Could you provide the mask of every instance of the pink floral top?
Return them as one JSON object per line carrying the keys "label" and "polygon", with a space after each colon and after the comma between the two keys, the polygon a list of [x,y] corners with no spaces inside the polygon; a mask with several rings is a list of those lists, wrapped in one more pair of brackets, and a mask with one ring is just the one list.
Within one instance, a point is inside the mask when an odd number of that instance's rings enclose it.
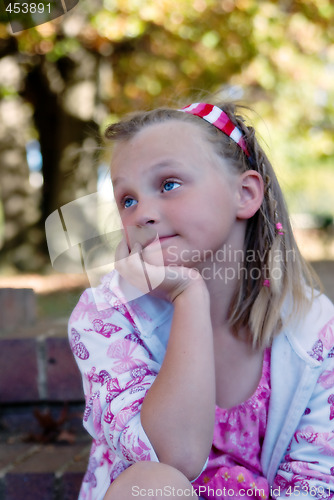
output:
{"label": "pink floral top", "polygon": [[[312,306],[302,319],[298,319],[275,339],[271,348],[269,381],[269,351],[264,355],[263,372],[258,388],[248,401],[230,410],[216,409],[216,424],[212,449],[206,469],[194,483],[201,498],[268,498],[268,482],[271,498],[289,499],[292,491],[309,500],[315,498],[334,499],[334,307],[324,295],[313,300]],[[83,423],[93,439],[90,457],[78,500],[102,500],[110,484],[121,472],[134,463],[145,460],[159,461],[141,422],[141,406],[163,363],[173,315],[173,305],[149,295],[138,296],[138,290],[131,290],[115,271],[104,277],[101,284],[84,292],[71,316],[68,329],[70,345],[82,375],[86,404]]]}
{"label": "pink floral top", "polygon": [[217,406],[216,411],[213,443],[207,466],[203,473],[193,484],[197,491],[203,499],[219,499],[223,497],[241,498],[265,499],[269,497],[269,489],[267,480],[263,477],[260,459],[262,444],[265,435],[270,395],[270,350],[266,349],[264,356],[262,376],[255,392],[247,401],[235,407],[226,410]]}

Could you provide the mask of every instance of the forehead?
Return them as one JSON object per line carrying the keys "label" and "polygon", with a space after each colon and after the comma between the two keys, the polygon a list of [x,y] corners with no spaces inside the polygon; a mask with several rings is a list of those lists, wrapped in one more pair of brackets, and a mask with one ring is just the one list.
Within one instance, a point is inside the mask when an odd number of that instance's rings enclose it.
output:
{"label": "forehead", "polygon": [[161,123],[147,125],[129,139],[116,142],[114,149],[111,165],[111,174],[113,178],[116,173],[126,170],[129,165],[133,165],[139,162],[147,164],[155,159],[172,158],[180,160],[199,156],[209,158],[214,151],[213,147],[205,137],[205,133],[198,124],[180,120],[171,119]]}

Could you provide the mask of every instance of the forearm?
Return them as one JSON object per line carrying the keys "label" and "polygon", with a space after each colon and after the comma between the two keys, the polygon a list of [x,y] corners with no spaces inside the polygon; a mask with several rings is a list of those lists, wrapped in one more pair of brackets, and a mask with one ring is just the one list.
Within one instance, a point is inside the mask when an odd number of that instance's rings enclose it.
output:
{"label": "forearm", "polygon": [[155,450],[160,461],[177,467],[189,476],[194,469],[194,476],[203,465],[211,448],[213,434],[215,407],[215,383],[213,341],[210,313],[209,296],[204,283],[199,282],[188,288],[177,297],[174,302],[175,307],[169,340],[164,360],[158,376],[146,396],[142,406],[141,415],[142,424]]}

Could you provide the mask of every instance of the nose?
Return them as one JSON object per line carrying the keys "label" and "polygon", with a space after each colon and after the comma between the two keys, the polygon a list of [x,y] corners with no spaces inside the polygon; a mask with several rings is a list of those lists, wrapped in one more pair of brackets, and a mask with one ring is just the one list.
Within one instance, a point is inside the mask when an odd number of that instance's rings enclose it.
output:
{"label": "nose", "polygon": [[157,224],[160,219],[158,209],[152,200],[141,200],[139,201],[134,214],[135,219],[134,223],[137,227],[141,227],[149,225]]}

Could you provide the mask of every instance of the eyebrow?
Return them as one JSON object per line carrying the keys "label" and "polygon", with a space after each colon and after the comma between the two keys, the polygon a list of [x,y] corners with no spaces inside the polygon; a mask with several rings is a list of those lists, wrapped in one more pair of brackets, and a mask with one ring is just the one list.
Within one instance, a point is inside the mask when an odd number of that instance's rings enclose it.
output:
{"label": "eyebrow", "polygon": [[[176,166],[180,166],[180,162],[174,159],[166,159],[152,166],[156,170],[168,167]],[[122,181],[127,180],[127,177],[121,176],[119,176],[112,179],[112,184],[115,188],[118,183]]]}

